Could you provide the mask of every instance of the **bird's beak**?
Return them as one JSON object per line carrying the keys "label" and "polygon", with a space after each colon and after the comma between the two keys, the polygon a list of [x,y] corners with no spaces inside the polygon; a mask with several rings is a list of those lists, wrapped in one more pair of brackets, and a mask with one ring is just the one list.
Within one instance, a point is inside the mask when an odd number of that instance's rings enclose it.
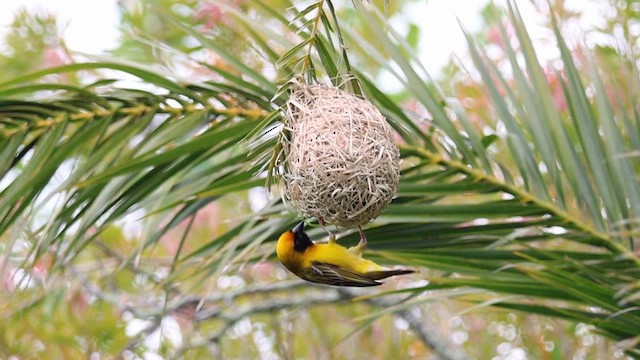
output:
{"label": "bird's beak", "polygon": [[304,227],[305,223],[303,222],[301,222],[295,226],[292,230],[293,233],[295,234],[299,234],[303,232],[304,231]]}

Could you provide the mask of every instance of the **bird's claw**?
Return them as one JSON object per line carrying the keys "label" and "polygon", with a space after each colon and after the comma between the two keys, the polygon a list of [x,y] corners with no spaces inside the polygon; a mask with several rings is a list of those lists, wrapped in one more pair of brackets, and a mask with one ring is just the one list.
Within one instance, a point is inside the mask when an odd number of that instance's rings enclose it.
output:
{"label": "bird's claw", "polygon": [[329,244],[335,244],[336,240],[336,238],[335,234],[327,229],[324,221],[322,218],[318,218],[319,225],[328,233],[329,237]]}
{"label": "bird's claw", "polygon": [[349,251],[354,254],[357,255],[361,255],[364,250],[366,249],[368,242],[363,230],[359,225],[358,230],[359,228],[360,239],[359,243],[355,246],[350,248]]}

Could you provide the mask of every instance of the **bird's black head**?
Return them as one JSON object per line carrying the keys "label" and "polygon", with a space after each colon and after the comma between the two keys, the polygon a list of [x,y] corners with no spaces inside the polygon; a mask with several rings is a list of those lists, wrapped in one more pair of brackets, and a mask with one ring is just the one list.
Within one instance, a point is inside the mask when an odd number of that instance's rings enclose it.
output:
{"label": "bird's black head", "polygon": [[301,222],[295,226],[292,230],[294,237],[294,250],[301,253],[305,251],[309,247],[314,244],[313,243],[308,236],[304,231],[304,222]]}

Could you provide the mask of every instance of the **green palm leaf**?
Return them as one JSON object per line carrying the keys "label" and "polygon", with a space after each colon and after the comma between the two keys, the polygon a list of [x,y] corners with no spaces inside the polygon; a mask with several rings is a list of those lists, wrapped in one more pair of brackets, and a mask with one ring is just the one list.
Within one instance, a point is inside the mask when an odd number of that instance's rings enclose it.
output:
{"label": "green palm leaf", "polygon": [[[634,247],[640,198],[636,169],[638,114],[609,101],[597,60],[591,60],[588,76],[579,70],[556,24],[554,28],[564,70],[558,74],[569,112],[559,110],[517,8],[509,6],[509,17],[520,48],[505,44],[512,77],[508,79],[489,59],[484,49],[468,35],[470,54],[491,104],[492,118],[474,124],[458,101],[448,98],[430,79],[404,39],[387,26],[384,15],[372,7],[356,4],[358,25],[341,24],[331,3],[322,1],[300,10],[287,3],[294,13],[286,17],[264,2],[252,2],[255,16],[268,16],[276,24],[266,25],[229,6],[229,15],[253,42],[247,53],[274,67],[281,85],[298,73],[361,93],[380,108],[400,137],[403,166],[399,194],[383,215],[366,229],[375,260],[429,269],[424,284],[400,291],[418,297],[427,290],[483,306],[489,305],[591,324],[604,336],[621,343],[628,355],[640,359],[637,331],[640,327],[638,285],[640,262]],[[226,66],[206,65],[219,80],[186,84],[138,66],[109,62],[82,63],[49,69],[0,84],[0,238],[8,242],[27,237],[28,249],[20,254],[22,264],[33,267],[43,257],[52,256],[52,282],[62,283],[65,273],[99,255],[115,262],[114,272],[98,278],[113,280],[123,268],[150,277],[149,291],[175,293],[178,299],[198,290],[207,280],[237,271],[247,264],[273,256],[273,241],[295,221],[276,195],[260,211],[232,210],[249,189],[265,185],[267,175],[281,166],[277,144],[280,129],[278,108],[286,99],[286,85],[280,87],[270,78],[174,15],[162,13],[175,27],[224,60]],[[430,121],[420,120],[379,88],[373,78],[352,59],[366,56],[382,70],[392,73],[405,87],[405,94],[427,110]],[[111,69],[146,84],[145,90],[123,87],[112,76],[87,87],[47,83],[46,77],[53,74]],[[211,203],[228,212],[225,221],[211,237],[192,246],[187,239],[197,216]],[[138,244],[122,244],[114,233],[118,223],[132,216],[144,219]],[[176,253],[153,262],[165,234],[174,230],[184,231]],[[345,230],[341,242],[354,244],[358,235]],[[373,32],[380,42],[368,44],[362,32]],[[30,302],[34,306],[50,295],[36,292]],[[171,269],[165,277],[153,275],[159,265]],[[278,37],[272,26],[278,27],[293,37]],[[317,228],[309,233],[318,240],[323,233]],[[473,292],[455,292],[461,288],[478,289]],[[406,301],[397,310],[416,305]]]}

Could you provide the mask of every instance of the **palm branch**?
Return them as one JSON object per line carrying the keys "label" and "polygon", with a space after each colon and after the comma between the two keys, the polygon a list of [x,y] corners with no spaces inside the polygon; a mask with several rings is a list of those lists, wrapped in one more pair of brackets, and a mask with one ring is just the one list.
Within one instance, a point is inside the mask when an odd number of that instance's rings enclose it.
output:
{"label": "palm branch", "polygon": [[[383,12],[357,3],[357,23],[350,25],[340,22],[330,1],[321,1],[301,10],[287,2],[292,17],[281,15],[276,8],[255,0],[252,16],[228,6],[236,31],[252,40],[244,57],[237,56],[168,13],[161,14],[180,30],[226,61],[224,66],[204,64],[216,80],[185,82],[139,66],[110,61],[75,64],[42,71],[0,84],[0,234],[5,247],[5,260],[33,270],[44,257],[51,261],[47,287],[64,287],[65,278],[98,257],[105,266],[87,279],[110,277],[109,272],[127,268],[148,276],[149,288],[175,294],[179,304],[206,279],[230,273],[249,263],[273,256],[273,241],[296,220],[275,194],[263,209],[231,217],[210,240],[188,246],[188,225],[175,253],[155,259],[163,235],[194,219],[208,204],[230,205],[234,196],[265,185],[268,173],[277,176],[282,160],[279,155],[280,107],[287,98],[286,80],[301,73],[310,81],[329,81],[366,97],[380,108],[400,137],[403,168],[398,196],[379,219],[366,228],[373,256],[379,261],[426,268],[427,283],[401,290],[410,296],[398,309],[419,305],[425,292],[476,304],[538,314],[593,325],[599,333],[619,344],[629,356],[640,358],[639,259],[635,249],[640,190],[637,180],[638,114],[634,109],[612,101],[608,96],[599,61],[589,58],[587,75],[578,68],[557,24],[554,28],[563,66],[559,77],[568,111],[563,113],[554,104],[550,86],[516,7],[509,6],[508,17],[516,32],[519,50],[506,43],[511,77],[493,65],[482,46],[468,35],[471,58],[490,105],[489,116],[473,122],[464,107],[434,84],[403,38],[387,25]],[[404,84],[406,95],[424,107],[427,118],[417,116],[382,91],[371,76],[352,59],[366,58]],[[113,233],[121,221],[132,216],[143,217],[139,245],[115,244]],[[93,83],[80,86],[59,84],[50,80],[52,76],[98,69],[112,71]],[[13,313],[38,304],[52,294],[43,290],[25,294],[26,302],[9,310]],[[277,67],[275,76],[267,76],[242,61],[249,54],[260,58],[263,64]],[[358,235],[345,231],[341,242],[355,242]],[[136,79],[138,86],[119,85],[121,78]],[[376,34],[377,44],[369,43],[362,33]],[[158,277],[155,268],[167,267],[168,273]],[[274,34],[274,25],[292,36]],[[638,99],[637,85],[629,96]]]}

